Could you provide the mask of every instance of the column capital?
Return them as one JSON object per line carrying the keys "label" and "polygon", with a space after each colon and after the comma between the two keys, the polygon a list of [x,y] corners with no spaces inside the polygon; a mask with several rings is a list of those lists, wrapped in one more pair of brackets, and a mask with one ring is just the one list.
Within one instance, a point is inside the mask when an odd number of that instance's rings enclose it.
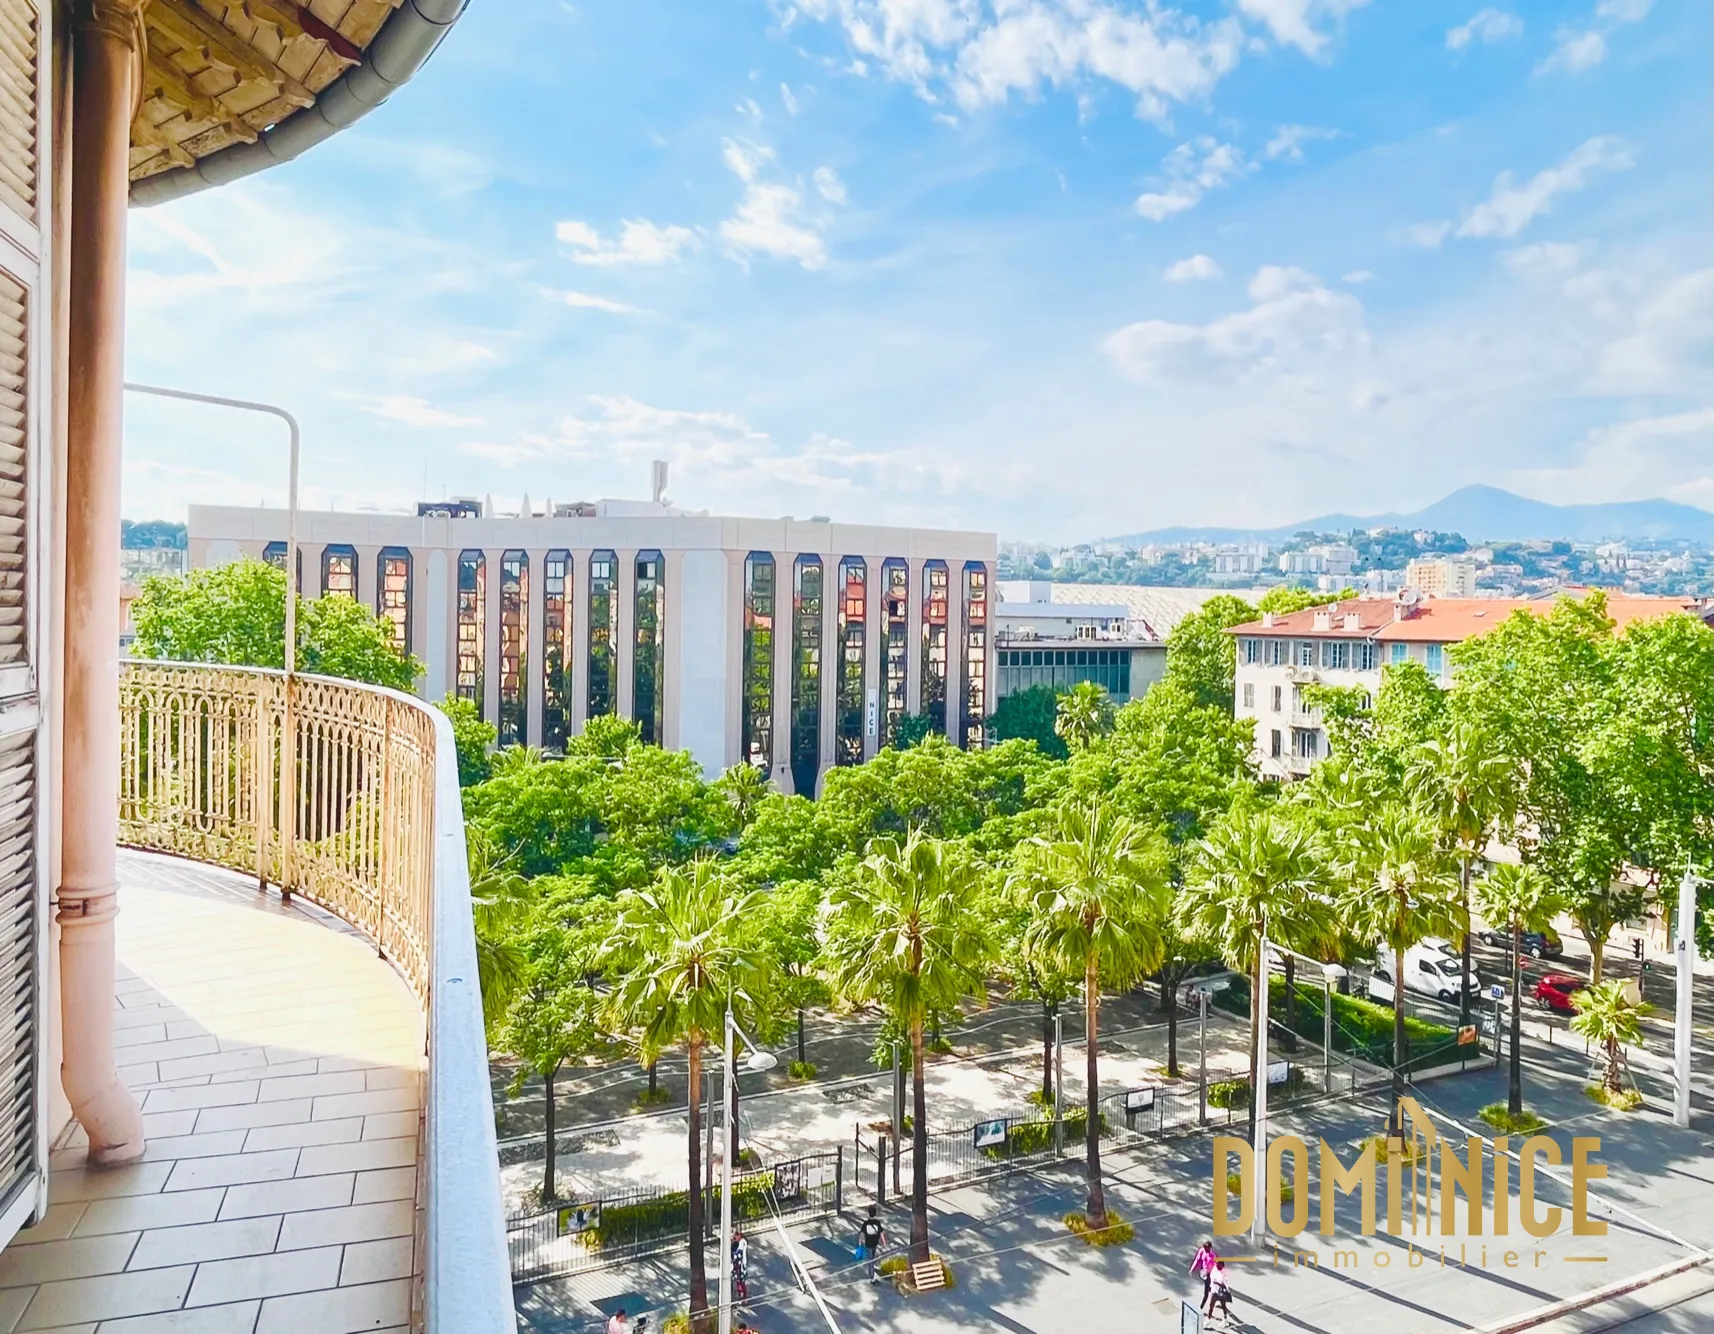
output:
{"label": "column capital", "polygon": [[76,0],[73,7],[73,23],[78,30],[94,32],[117,39],[133,52],[142,52],[146,45],[142,13],[148,0]]}

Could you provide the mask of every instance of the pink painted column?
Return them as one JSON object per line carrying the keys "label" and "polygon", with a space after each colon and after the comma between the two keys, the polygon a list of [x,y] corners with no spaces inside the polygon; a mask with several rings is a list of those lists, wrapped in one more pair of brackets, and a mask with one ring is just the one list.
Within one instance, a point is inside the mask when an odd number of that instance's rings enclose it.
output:
{"label": "pink painted column", "polygon": [[118,552],[129,133],[141,36],[140,6],[113,0],[85,0],[76,7],[69,349],[66,570],[61,873],[57,890],[64,1041],[61,1076],[73,1111],[89,1136],[91,1161],[108,1164],[133,1160],[144,1152],[144,1131],[139,1107],[118,1073],[114,1056],[116,858],[119,755],[118,660]]}

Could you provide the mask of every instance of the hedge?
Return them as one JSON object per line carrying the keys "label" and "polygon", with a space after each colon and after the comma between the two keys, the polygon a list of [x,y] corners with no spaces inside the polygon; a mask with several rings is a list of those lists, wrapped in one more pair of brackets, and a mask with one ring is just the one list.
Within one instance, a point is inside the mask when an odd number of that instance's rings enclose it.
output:
{"label": "hedge", "polygon": [[[586,1246],[593,1248],[625,1244],[686,1233],[689,1226],[689,1197],[687,1192],[675,1191],[625,1205],[603,1205],[599,1223],[581,1234]],[[773,1187],[773,1173],[769,1171],[745,1177],[735,1184],[733,1192],[734,1220],[749,1221],[769,1216],[768,1196]],[[718,1211],[721,1192],[717,1184],[712,1194],[712,1208]]]}
{"label": "hedge", "polygon": [[[1335,992],[1332,997],[1334,1023],[1333,1050],[1353,1055],[1377,1065],[1389,1067],[1393,1064],[1394,1008],[1367,999]],[[1323,1013],[1324,988],[1298,981],[1294,1032],[1319,1044],[1326,1034]],[[1407,1015],[1405,1021],[1407,1058],[1457,1042],[1454,1028]],[[1230,987],[1215,994],[1214,1001],[1220,1008],[1248,1017],[1250,1006],[1249,979],[1235,977]],[[1270,978],[1269,1023],[1285,1027],[1285,978],[1276,976]]]}

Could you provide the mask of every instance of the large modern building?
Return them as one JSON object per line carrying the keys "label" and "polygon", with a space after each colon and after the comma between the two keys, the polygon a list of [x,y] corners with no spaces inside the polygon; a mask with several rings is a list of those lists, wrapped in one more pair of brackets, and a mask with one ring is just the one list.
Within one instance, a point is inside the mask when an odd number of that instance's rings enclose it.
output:
{"label": "large modern building", "polygon": [[[603,501],[498,512],[489,500],[422,503],[415,514],[310,512],[299,515],[299,587],[307,597],[337,592],[355,597],[393,623],[399,644],[422,660],[421,694],[470,700],[497,727],[499,742],[559,750],[593,715],[614,714],[637,720],[645,740],[692,752],[710,773],[742,760],[767,770],[779,790],[812,794],[826,768],[861,762],[886,744],[903,715],[925,713],[955,744],[980,744],[983,719],[993,709],[989,601],[997,538],[991,534],[857,526],[814,520],[733,518],[686,512],[661,501]],[[191,506],[188,548],[193,569],[248,556],[284,564],[287,515],[279,509]]]}
{"label": "large modern building", "polygon": [[[1392,598],[1355,598],[1288,614],[1265,613],[1260,620],[1230,628],[1237,640],[1234,715],[1254,722],[1256,759],[1263,774],[1284,778],[1304,776],[1327,752],[1327,737],[1321,712],[1304,699],[1305,687],[1321,684],[1363,688],[1372,698],[1380,689],[1383,667],[1416,662],[1442,687],[1453,683],[1448,647],[1487,632],[1519,609],[1546,615],[1557,598],[1519,599],[1435,598],[1407,588]],[[1619,629],[1632,622],[1682,612],[1706,614],[1693,599],[1612,595],[1607,600],[1607,611]]]}

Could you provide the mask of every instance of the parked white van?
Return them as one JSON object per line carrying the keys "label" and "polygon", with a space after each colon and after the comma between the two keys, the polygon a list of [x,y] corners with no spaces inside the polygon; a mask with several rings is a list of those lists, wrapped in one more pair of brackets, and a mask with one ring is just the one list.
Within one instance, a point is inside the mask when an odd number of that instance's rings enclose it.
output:
{"label": "parked white van", "polygon": [[[1424,942],[1410,948],[1406,953],[1404,975],[1406,990],[1453,1004],[1457,1004],[1461,962],[1457,955],[1446,952],[1435,943]],[[1394,964],[1392,950],[1383,944],[1377,949],[1375,969],[1368,981],[1369,999],[1390,1004],[1394,1001]],[[1465,989],[1474,996],[1482,989],[1479,975],[1474,967],[1464,981]]]}

